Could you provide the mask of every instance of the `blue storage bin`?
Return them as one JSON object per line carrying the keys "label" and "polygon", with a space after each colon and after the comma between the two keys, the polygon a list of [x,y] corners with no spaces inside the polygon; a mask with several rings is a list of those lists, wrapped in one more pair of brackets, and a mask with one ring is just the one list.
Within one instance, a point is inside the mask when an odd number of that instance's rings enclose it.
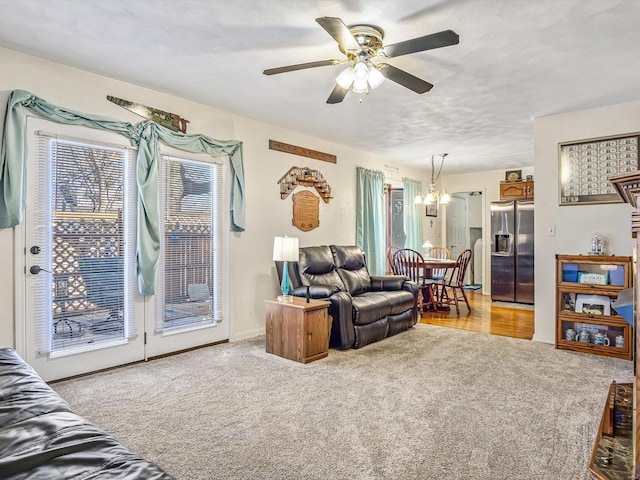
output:
{"label": "blue storage bin", "polygon": [[623,286],[625,282],[625,268],[619,264],[615,270],[611,270],[607,273],[609,273],[609,284],[617,286]]}
{"label": "blue storage bin", "polygon": [[578,264],[564,264],[562,268],[562,282],[578,282]]}

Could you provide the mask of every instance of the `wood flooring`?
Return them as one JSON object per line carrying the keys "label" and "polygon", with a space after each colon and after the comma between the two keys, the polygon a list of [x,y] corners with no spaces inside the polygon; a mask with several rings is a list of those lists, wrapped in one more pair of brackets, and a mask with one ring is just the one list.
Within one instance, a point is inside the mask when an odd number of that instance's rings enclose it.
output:
{"label": "wood flooring", "polygon": [[489,295],[482,295],[480,291],[471,291],[465,290],[471,305],[470,313],[463,301],[457,314],[454,306],[448,311],[427,312],[422,314],[421,323],[504,336],[531,340],[534,332],[534,310],[510,307],[502,303],[494,305]]}

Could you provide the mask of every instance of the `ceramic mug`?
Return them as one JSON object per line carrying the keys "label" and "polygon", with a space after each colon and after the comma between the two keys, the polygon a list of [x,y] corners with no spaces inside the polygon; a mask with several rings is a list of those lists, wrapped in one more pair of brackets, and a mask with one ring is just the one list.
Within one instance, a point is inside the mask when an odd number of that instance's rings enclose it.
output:
{"label": "ceramic mug", "polygon": [[594,335],[594,344],[599,345],[609,346],[610,345],[610,341],[608,337],[602,333],[599,332]]}
{"label": "ceramic mug", "polygon": [[577,341],[585,343],[591,343],[590,334],[587,330],[582,330],[577,336],[576,339]]}
{"label": "ceramic mug", "polygon": [[624,338],[625,337],[621,334],[620,334],[616,336],[615,341],[615,346],[618,348],[624,348],[625,343]]}
{"label": "ceramic mug", "polygon": [[565,331],[565,339],[569,341],[575,341],[576,339],[576,332],[574,329],[570,328]]}

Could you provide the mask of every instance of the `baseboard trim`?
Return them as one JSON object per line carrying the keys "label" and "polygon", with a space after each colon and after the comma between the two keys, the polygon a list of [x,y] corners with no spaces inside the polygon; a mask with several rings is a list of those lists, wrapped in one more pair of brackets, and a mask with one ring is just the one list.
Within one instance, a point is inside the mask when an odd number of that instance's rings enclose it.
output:
{"label": "baseboard trim", "polygon": [[261,328],[257,329],[249,330],[237,333],[234,334],[233,337],[232,341],[236,341],[243,340],[256,337],[258,336],[265,335],[265,328]]}
{"label": "baseboard trim", "polygon": [[532,340],[537,342],[551,344],[555,344],[555,338],[545,337],[547,336],[539,335],[534,333]]}

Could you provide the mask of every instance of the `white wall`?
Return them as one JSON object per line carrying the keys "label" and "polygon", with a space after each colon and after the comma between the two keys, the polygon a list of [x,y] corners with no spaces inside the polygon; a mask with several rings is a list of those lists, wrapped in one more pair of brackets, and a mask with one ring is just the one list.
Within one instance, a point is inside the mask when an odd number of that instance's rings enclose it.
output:
{"label": "white wall", "polygon": [[[273,237],[285,234],[299,237],[301,246],[325,244],[355,244],[355,179],[357,166],[380,170],[394,162],[392,158],[375,157],[315,138],[279,128],[162,93],[45,61],[0,48],[0,64],[2,68],[0,79],[0,114],[3,119],[8,96],[13,89],[26,90],[54,104],[79,111],[137,123],[142,118],[106,100],[106,95],[111,95],[179,114],[190,121],[188,133],[201,133],[216,139],[233,139],[243,141],[246,188],[246,232],[229,234],[231,277],[228,288],[231,295],[231,330],[232,340],[264,333],[264,299],[275,296],[278,292],[278,284],[272,260]],[[310,232],[303,232],[292,226],[292,204],[291,195],[285,200],[280,199],[277,181],[293,165],[304,166],[319,170],[331,185],[334,198],[328,205],[320,201],[320,227]],[[14,315],[13,258],[21,253],[14,243],[12,229],[0,230],[0,271],[4,272],[0,279],[0,346],[15,346]],[[269,138],[337,155],[337,165],[268,150]],[[414,178],[426,182],[427,172],[400,167],[397,176]]]}
{"label": "white wall", "polygon": [[[609,240],[608,253],[618,255],[632,255],[632,244],[630,225],[631,206],[623,204],[558,206],[558,144],[564,142],[631,133],[640,131],[640,101],[621,104],[535,119],[534,123],[535,181],[535,221],[536,225],[535,240],[535,340],[551,343],[555,342],[555,254],[581,254],[589,252],[591,235],[595,232],[603,233]],[[552,237],[546,235],[549,226],[556,226],[556,235]]]}

